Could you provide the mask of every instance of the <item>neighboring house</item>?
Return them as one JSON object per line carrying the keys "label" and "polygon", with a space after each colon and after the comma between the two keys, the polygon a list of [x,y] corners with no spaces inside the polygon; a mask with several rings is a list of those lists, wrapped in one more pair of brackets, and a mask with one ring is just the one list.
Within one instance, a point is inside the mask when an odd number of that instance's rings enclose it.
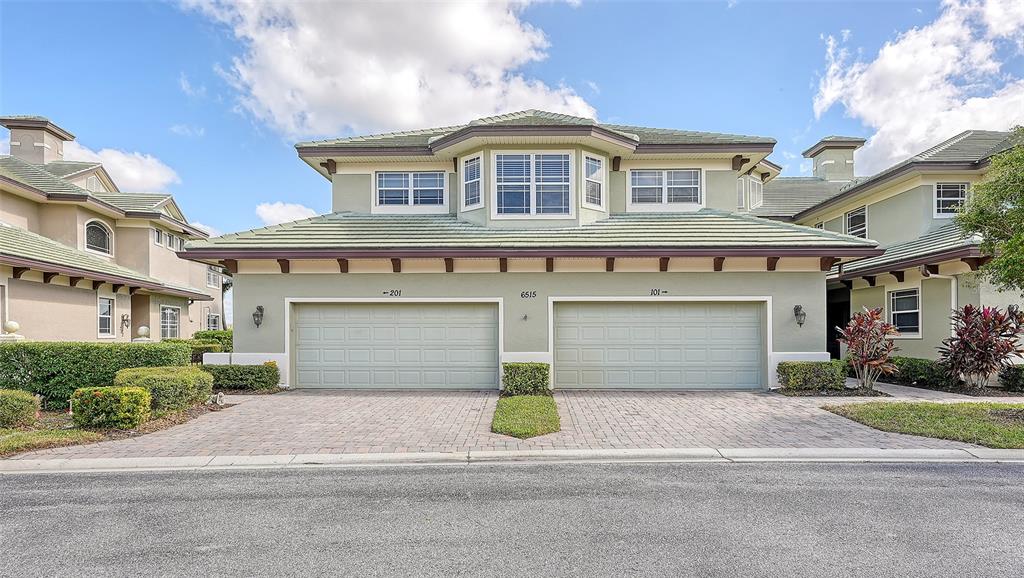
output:
{"label": "neighboring house", "polygon": [[551,363],[554,388],[631,388],[758,389],[773,383],[776,362],[789,359],[826,359],[826,278],[836,261],[880,255],[873,240],[742,214],[780,170],[765,159],[775,145],[774,139],[606,124],[561,114],[527,111],[476,120],[466,125],[298,144],[298,156],[332,184],[333,213],[304,220],[186,244],[186,257],[226,267],[234,276],[235,351],[250,360],[272,359],[281,364],[288,384],[300,387],[419,388],[497,388],[500,362],[529,361]]}
{"label": "neighboring house", "polygon": [[151,328],[151,338],[190,337],[196,330],[222,327],[222,269],[179,258],[176,253],[186,241],[207,238],[207,234],[189,224],[170,194],[121,192],[100,163],[67,161],[63,159],[63,145],[75,136],[44,118],[32,116],[0,116],[0,124],[10,130],[10,155],[0,156],[0,320],[19,322],[21,335],[33,340],[130,341],[142,325]]}
{"label": "neighboring house", "polygon": [[899,341],[900,355],[936,359],[936,347],[951,334],[950,309],[967,304],[1004,306],[1022,301],[1019,294],[1001,293],[971,273],[986,261],[979,249],[979,238],[964,236],[952,220],[970,193],[971,186],[985,175],[991,156],[1012,147],[1011,133],[970,130],[867,178],[854,177],[854,151],[865,143],[861,138],[827,137],[803,153],[814,162],[813,178],[776,178],[764,186],[762,203],[750,205],[752,214],[875,240],[886,250],[884,254],[838,265],[829,276],[828,293],[829,350],[838,357],[835,326],[846,324],[851,314],[864,308],[884,307],[886,316],[900,331]]}

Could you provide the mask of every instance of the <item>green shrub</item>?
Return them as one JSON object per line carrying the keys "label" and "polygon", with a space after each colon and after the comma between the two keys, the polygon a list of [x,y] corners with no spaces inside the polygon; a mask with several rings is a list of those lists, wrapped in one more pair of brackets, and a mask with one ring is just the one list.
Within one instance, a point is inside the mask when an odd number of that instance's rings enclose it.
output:
{"label": "green shrub", "polygon": [[220,389],[261,390],[275,389],[279,386],[280,374],[277,364],[273,361],[258,365],[204,365],[202,369],[213,376],[213,388]]}
{"label": "green shrub", "polygon": [[905,357],[894,357],[892,360],[898,371],[884,379],[895,384],[925,388],[943,388],[957,385],[956,380],[949,376],[948,372],[939,362],[928,359]]}
{"label": "green shrub", "polygon": [[781,387],[788,389],[801,390],[840,390],[845,388],[848,362],[844,360],[833,360],[829,361],[785,361],[778,363],[777,368],[778,381]]}
{"label": "green shrub", "polygon": [[194,364],[203,364],[203,355],[206,353],[217,353],[222,351],[222,347],[218,341],[213,339],[163,339],[164,342],[184,343],[190,346],[191,350],[191,362]]}
{"label": "green shrub", "polygon": [[76,389],[72,396],[73,419],[76,425],[83,428],[120,429],[134,429],[150,418],[151,397],[148,391],[141,387],[86,387]]}
{"label": "green shrub", "polygon": [[223,352],[233,352],[233,331],[229,329],[230,330],[208,330],[198,331],[193,334],[193,339],[212,340],[217,341],[221,346]]}
{"label": "green shrub", "polygon": [[6,428],[25,427],[33,425],[36,421],[40,405],[38,398],[29,392],[21,390],[0,390],[0,428]]}
{"label": "green shrub", "polygon": [[125,387],[141,387],[149,391],[151,398],[151,408],[155,414],[178,411],[206,402],[212,393],[213,378],[210,374],[195,366],[171,366],[165,367],[131,368],[118,371],[113,382],[114,386]]}
{"label": "green shrub", "polygon": [[551,395],[550,384],[550,365],[545,363],[521,362],[503,363],[503,393],[507,396],[534,395]]}
{"label": "green shrub", "polygon": [[67,342],[21,342],[17,343],[0,343],[0,382],[6,387],[25,390],[42,395],[44,407],[51,409],[65,409],[72,393],[78,388],[107,385],[111,383],[117,371],[132,367],[189,365],[191,355],[190,346],[180,343],[89,343]]}
{"label": "green shrub", "polygon": [[999,382],[1002,387],[1009,391],[1013,391],[1017,392],[1024,391],[1024,365],[1015,365],[1013,366],[1008,366],[1002,369],[999,375]]}

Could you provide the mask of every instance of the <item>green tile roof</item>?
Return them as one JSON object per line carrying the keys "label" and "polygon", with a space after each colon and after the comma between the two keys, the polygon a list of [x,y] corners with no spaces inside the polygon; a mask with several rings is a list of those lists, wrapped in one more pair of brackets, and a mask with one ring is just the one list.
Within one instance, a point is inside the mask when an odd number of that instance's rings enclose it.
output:
{"label": "green tile roof", "polygon": [[965,236],[955,223],[948,223],[914,240],[889,246],[883,255],[861,259],[842,265],[842,272],[844,276],[859,272],[871,271],[888,265],[897,266],[903,262],[907,262],[926,257],[979,246],[982,240],[977,236]]}
{"label": "green tile roof", "polygon": [[416,146],[426,146],[434,140],[471,126],[595,126],[614,132],[642,144],[775,144],[775,139],[764,137],[652,128],[625,125],[600,123],[592,119],[536,110],[528,110],[478,119],[467,124],[425,129],[331,139],[298,143],[296,147],[378,147],[382,148]]}
{"label": "green tile roof", "polygon": [[160,193],[149,193],[93,192],[92,195],[124,211],[151,212],[158,212],[158,206],[172,198],[172,195]]}
{"label": "green tile roof", "polygon": [[63,178],[102,166],[102,163],[79,161],[54,161],[41,166],[42,169],[59,178]]}
{"label": "green tile roof", "polygon": [[757,208],[750,211],[754,215],[766,217],[783,217],[788,218],[814,206],[834,196],[840,192],[846,183],[828,181],[815,177],[778,177],[763,185],[763,204]]}
{"label": "green tile roof", "polygon": [[750,248],[754,247],[871,249],[876,242],[822,230],[732,213],[706,210],[693,213],[623,214],[582,226],[551,228],[489,228],[463,221],[449,215],[373,215],[346,213],[334,213],[294,222],[187,243],[185,251],[240,250],[258,250],[435,249],[638,248]]}
{"label": "green tile roof", "polygon": [[82,272],[85,278],[90,273],[123,281],[127,284],[134,281],[152,291],[179,294],[205,295],[205,291],[192,287],[167,284],[156,279],[119,265],[108,259],[69,246],[44,236],[0,222],[0,262],[5,261],[5,257],[52,265],[62,268]]}
{"label": "green tile roof", "polygon": [[39,166],[8,155],[0,156],[0,175],[37,189],[45,193],[70,194],[89,196],[90,192],[69,182],[55,175]]}

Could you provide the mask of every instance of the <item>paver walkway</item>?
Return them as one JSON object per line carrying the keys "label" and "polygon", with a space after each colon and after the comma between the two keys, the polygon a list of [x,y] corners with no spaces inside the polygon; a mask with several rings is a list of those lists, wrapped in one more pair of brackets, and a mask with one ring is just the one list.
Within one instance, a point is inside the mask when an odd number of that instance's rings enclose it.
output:
{"label": "paver walkway", "polygon": [[547,449],[744,448],[962,448],[968,444],[877,431],[820,409],[824,403],[864,402],[864,398],[790,398],[770,393],[719,392],[640,392],[556,391],[563,431],[524,441],[489,432],[498,393],[461,391],[433,392],[306,390],[267,396],[242,396],[232,399],[237,405],[161,432],[129,439],[33,452],[11,458],[84,458],[279,454],[436,452]]}

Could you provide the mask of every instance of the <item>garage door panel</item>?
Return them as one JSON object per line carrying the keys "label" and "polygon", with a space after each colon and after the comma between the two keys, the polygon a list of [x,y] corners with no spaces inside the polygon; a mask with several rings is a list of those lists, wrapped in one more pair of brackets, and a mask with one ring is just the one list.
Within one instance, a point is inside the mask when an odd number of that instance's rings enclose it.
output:
{"label": "garage door panel", "polygon": [[762,387],[762,366],[764,359],[761,324],[763,305],[758,303],[640,302],[634,303],[589,302],[555,304],[554,335],[555,388],[619,388],[730,389]]}
{"label": "garage door panel", "polygon": [[497,307],[493,304],[443,303],[366,303],[296,304],[296,341],[295,358],[297,387],[408,388],[496,388],[498,365]]}

